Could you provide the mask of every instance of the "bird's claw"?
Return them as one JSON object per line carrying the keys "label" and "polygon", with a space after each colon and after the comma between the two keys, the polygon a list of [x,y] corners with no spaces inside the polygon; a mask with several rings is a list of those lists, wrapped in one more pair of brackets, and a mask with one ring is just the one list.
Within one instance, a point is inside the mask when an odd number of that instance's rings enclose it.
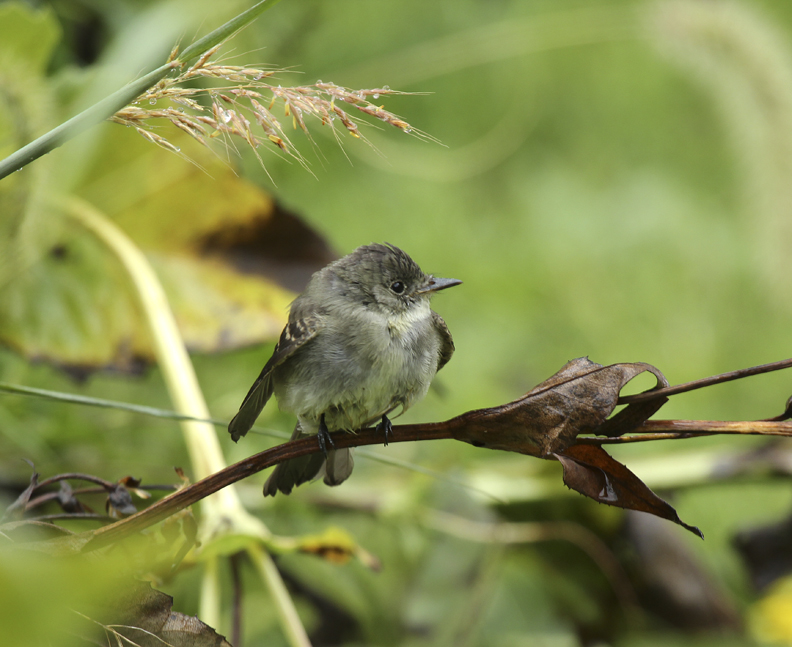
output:
{"label": "bird's claw", "polygon": [[380,423],[377,425],[376,430],[384,433],[385,438],[384,442],[384,446],[388,446],[389,436],[393,438],[393,427],[391,422],[386,415],[383,415]]}
{"label": "bird's claw", "polygon": [[328,445],[334,449],[334,443],[325,422],[324,414],[321,415],[317,435],[319,446],[326,459],[328,455]]}

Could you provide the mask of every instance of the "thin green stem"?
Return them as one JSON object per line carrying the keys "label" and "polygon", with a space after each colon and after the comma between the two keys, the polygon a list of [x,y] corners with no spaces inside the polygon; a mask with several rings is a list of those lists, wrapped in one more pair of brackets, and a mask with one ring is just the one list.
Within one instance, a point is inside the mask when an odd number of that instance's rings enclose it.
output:
{"label": "thin green stem", "polygon": [[[0,391],[24,396],[37,397],[50,400],[100,408],[105,408],[125,411],[153,417],[175,420],[191,420],[210,423],[217,426],[227,427],[228,421],[209,418],[205,419],[168,410],[148,406],[98,398],[48,390],[2,382],[0,382]],[[286,434],[279,433],[277,437],[282,437]]]}
{"label": "thin green stem", "polygon": [[[0,392],[8,393],[92,407],[112,409],[153,417],[170,420],[181,421],[187,420],[210,424],[216,427],[227,428],[229,421],[215,418],[205,418],[181,413],[171,410],[93,397],[48,390],[8,383],[0,382]],[[279,430],[254,427],[251,432],[281,440],[288,439],[290,434]]]}
{"label": "thin green stem", "polygon": [[275,565],[271,556],[258,545],[254,544],[247,547],[248,554],[255,567],[268,586],[283,626],[289,628],[287,632],[287,639],[292,647],[311,647],[310,641],[293,604],[291,598]]}
{"label": "thin green stem", "polygon": [[103,121],[128,104],[164,77],[172,70],[179,67],[179,63],[175,61],[160,67],[132,82],[23,147],[0,162],[0,180],[60,146],[85,130]]}

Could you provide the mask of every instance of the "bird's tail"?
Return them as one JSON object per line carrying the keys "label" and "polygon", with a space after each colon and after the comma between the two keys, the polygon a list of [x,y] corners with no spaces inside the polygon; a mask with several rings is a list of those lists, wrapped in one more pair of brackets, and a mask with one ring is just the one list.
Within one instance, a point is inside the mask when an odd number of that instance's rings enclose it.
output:
{"label": "bird's tail", "polygon": [[[339,485],[349,477],[352,471],[354,463],[350,448],[344,448],[327,452],[327,460],[322,453],[315,453],[295,458],[278,464],[265,483],[263,492],[265,496],[274,496],[278,491],[288,495],[294,487],[323,476],[325,484],[332,486]],[[312,435],[303,433],[299,423],[292,434],[291,440],[297,440]]]}

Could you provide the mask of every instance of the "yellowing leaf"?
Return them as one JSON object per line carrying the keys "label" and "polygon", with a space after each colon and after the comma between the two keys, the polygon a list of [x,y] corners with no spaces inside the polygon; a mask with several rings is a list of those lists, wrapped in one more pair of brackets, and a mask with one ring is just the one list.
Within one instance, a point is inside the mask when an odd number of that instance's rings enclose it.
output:
{"label": "yellowing leaf", "polygon": [[[236,175],[230,166],[180,132],[168,133],[168,138],[189,153],[191,161],[157,147],[126,128],[108,123],[103,129],[100,145],[83,184],[75,189],[79,196],[121,227],[148,256],[165,289],[188,348],[209,353],[278,338],[294,293],[283,285],[300,289],[310,274],[334,258],[326,243],[296,216],[285,211],[262,189]],[[0,340],[30,357],[48,360],[82,372],[104,367],[134,371],[153,357],[150,339],[129,280],[115,257],[77,223],[59,216],[56,197],[51,199],[52,234],[45,249],[38,249],[33,266],[23,269],[0,289]]]}
{"label": "yellowing leaf", "polygon": [[751,632],[755,638],[763,643],[788,645],[792,643],[792,579],[785,578],[774,585],[766,596],[754,605],[750,613],[750,622]]}
{"label": "yellowing leaf", "polygon": [[339,527],[329,527],[320,535],[309,535],[297,539],[297,550],[318,556],[330,562],[338,564],[345,564],[353,557],[359,558],[363,564],[373,570],[379,570],[381,566],[379,560],[358,545],[349,533]]}

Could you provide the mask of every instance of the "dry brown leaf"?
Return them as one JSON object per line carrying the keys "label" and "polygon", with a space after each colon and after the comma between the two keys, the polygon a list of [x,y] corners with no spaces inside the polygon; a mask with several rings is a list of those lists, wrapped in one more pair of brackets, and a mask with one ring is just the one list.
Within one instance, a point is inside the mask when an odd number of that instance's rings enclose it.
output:
{"label": "dry brown leaf", "polygon": [[648,513],[677,523],[703,539],[703,534],[697,527],[684,523],[679,517],[673,507],[659,497],[625,466],[614,459],[599,446],[591,445],[573,445],[555,456],[563,466],[563,479],[567,486],[601,503],[614,506]]}
{"label": "dry brown leaf", "polygon": [[517,400],[497,407],[469,412],[454,419],[454,438],[477,446],[516,452],[544,458],[562,451],[572,444],[580,434],[600,433],[603,428],[607,436],[622,433],[628,428],[627,423],[637,425],[657,410],[663,401],[631,405],[613,419],[613,423],[603,426],[617,404],[619,393],[625,384],[640,374],[647,371],[656,376],[658,387],[668,386],[668,382],[658,369],[646,363],[616,364],[604,367],[585,358],[578,358],[567,363],[561,370]]}
{"label": "dry brown leaf", "polygon": [[114,599],[102,618],[96,619],[103,624],[109,626],[140,647],[161,647],[166,644],[175,647],[231,647],[224,637],[218,634],[210,627],[195,617],[172,611],[173,598],[142,583],[133,583]]}

